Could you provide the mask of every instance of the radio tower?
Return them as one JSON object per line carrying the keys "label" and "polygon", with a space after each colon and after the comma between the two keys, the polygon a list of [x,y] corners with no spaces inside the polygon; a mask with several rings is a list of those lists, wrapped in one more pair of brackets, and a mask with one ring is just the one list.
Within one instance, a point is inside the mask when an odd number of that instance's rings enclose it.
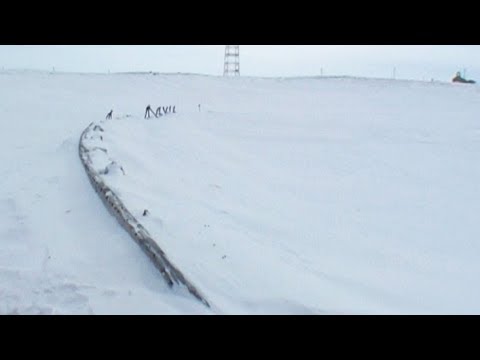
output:
{"label": "radio tower", "polygon": [[239,45],[227,45],[225,51],[224,75],[225,76],[240,76],[240,58]]}

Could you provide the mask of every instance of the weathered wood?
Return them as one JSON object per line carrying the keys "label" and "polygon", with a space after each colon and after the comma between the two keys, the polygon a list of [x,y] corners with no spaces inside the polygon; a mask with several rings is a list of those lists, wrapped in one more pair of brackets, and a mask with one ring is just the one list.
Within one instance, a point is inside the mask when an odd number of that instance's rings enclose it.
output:
{"label": "weathered wood", "polygon": [[84,131],[81,136],[79,144],[79,152],[80,158],[90,181],[96,191],[109,211],[117,220],[124,229],[142,249],[160,272],[167,284],[171,287],[175,285],[183,286],[196,298],[210,308],[209,302],[200,293],[192,283],[186,279],[184,275],[172,264],[159,246],[153,239],[143,225],[133,216],[113,190],[110,189],[103,180],[100,174],[94,169],[90,154],[91,151],[100,150],[106,153],[105,149],[94,148],[90,149],[84,144],[84,140],[87,139],[97,131],[104,132],[104,129],[99,126],[92,123]]}

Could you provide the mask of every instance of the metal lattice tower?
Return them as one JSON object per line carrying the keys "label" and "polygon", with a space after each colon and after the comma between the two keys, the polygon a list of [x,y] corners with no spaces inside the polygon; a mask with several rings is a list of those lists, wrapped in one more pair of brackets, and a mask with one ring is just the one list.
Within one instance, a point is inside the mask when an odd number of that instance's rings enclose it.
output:
{"label": "metal lattice tower", "polygon": [[240,56],[239,45],[227,45],[225,51],[224,75],[225,76],[240,76]]}

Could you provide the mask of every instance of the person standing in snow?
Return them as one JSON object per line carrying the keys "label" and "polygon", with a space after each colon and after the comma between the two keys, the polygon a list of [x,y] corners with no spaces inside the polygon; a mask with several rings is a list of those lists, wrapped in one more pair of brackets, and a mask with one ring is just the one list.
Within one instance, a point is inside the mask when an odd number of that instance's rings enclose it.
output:
{"label": "person standing in snow", "polygon": [[162,113],[162,108],[160,107],[158,107],[155,115],[157,116],[155,117],[159,117],[163,116]]}
{"label": "person standing in snow", "polygon": [[112,119],[113,114],[113,110],[112,110],[107,114],[106,119],[109,120],[107,119]]}
{"label": "person standing in snow", "polygon": [[150,117],[151,112],[154,116],[155,114],[152,110],[150,105],[148,105],[146,109],[145,115],[145,119],[150,118]]}

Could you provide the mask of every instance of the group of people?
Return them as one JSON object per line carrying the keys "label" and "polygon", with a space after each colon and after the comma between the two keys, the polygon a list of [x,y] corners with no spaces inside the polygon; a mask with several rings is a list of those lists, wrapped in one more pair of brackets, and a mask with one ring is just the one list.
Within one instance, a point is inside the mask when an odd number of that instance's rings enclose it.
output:
{"label": "group of people", "polygon": [[148,105],[145,112],[145,119],[147,119],[151,117],[151,115],[155,116],[157,118],[167,115],[171,113],[176,113],[176,106],[172,106],[162,107],[163,106],[158,107],[156,111],[153,111],[150,105]]}
{"label": "group of people", "polygon": [[[153,111],[150,105],[148,105],[145,112],[145,119],[149,119],[152,115],[158,118],[171,113],[176,113],[176,106],[158,107],[156,111]],[[113,115],[113,110],[112,110],[107,114],[106,118],[107,120],[112,119]]]}

